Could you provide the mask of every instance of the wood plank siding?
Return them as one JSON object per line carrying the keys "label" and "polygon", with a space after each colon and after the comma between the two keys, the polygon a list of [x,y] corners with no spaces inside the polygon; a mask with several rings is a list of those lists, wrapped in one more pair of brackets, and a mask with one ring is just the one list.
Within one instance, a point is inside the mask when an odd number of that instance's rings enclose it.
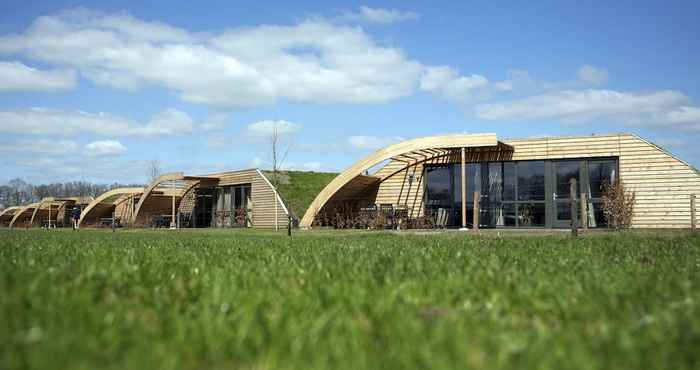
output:
{"label": "wood plank siding", "polygon": [[[287,208],[277,195],[273,187],[266,177],[258,169],[251,169],[249,170],[233,171],[206,175],[210,177],[215,177],[219,179],[217,186],[226,186],[247,184],[251,184],[252,216],[252,227],[257,228],[274,228],[276,219],[280,228],[286,228],[287,224]],[[275,203],[277,203],[277,217],[275,217]]]}
{"label": "wood plank siding", "polygon": [[[619,157],[619,176],[628,189],[635,192],[636,200],[632,226],[636,228],[690,228],[690,194],[700,194],[700,174],[695,168],[680,160],[661,148],[633,134],[616,134],[581,137],[560,137],[529,139],[503,140],[505,144],[512,146],[512,160],[533,160],[605,157]],[[396,205],[404,205],[412,210],[412,217],[419,216],[423,210],[424,180],[423,163],[406,168],[406,163],[396,160],[392,160],[374,175],[381,178],[390,176],[382,181],[377,192],[376,203],[390,203]],[[468,156],[467,162],[481,161],[477,156]],[[433,163],[447,160],[443,158],[426,162]],[[449,160],[452,164],[458,161]]]}

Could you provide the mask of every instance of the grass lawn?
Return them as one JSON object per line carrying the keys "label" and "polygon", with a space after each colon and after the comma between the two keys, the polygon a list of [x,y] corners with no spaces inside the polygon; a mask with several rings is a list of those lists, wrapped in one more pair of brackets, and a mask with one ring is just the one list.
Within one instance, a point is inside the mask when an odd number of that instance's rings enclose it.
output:
{"label": "grass lawn", "polygon": [[298,232],[290,239],[280,233],[241,230],[123,231],[83,230],[79,232],[34,230],[0,230],[0,369],[508,369],[700,369],[700,236],[684,232],[601,234],[572,239],[565,235],[487,234],[479,237],[457,233],[418,235],[357,232]]}

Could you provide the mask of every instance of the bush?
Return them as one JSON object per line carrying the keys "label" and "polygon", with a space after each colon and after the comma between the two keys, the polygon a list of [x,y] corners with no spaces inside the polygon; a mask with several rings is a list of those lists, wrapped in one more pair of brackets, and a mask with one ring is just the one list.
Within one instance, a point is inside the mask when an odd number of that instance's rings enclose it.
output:
{"label": "bush", "polygon": [[607,222],[608,226],[617,230],[626,229],[631,226],[632,219],[635,200],[635,193],[626,189],[622,181],[618,181],[614,183],[605,183],[602,188],[603,196],[603,212]]}

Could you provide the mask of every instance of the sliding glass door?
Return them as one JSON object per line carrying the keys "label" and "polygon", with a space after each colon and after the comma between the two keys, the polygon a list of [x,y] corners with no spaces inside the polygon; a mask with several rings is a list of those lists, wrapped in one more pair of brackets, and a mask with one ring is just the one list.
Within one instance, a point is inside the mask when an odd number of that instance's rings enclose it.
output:
{"label": "sliding glass door", "polygon": [[[588,227],[604,227],[605,223],[602,211],[602,184],[614,182],[617,174],[617,158],[593,158],[593,159],[512,161],[473,163],[467,163],[467,227],[473,227],[474,190],[481,193],[479,227],[565,228],[570,226],[571,218],[570,179],[577,179],[577,192],[575,199],[580,213],[580,193],[587,193]],[[425,165],[425,207],[428,214],[447,214],[446,227],[461,227],[461,164],[451,164]]]}

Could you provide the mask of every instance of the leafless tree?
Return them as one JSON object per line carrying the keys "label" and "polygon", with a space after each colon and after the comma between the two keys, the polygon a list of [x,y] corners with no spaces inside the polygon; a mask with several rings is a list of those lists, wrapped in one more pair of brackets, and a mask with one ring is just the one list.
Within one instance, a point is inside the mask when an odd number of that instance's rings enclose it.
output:
{"label": "leafless tree", "polygon": [[16,178],[9,181],[8,185],[11,189],[11,198],[10,198],[12,205],[20,205],[24,204],[28,202],[32,199],[32,186],[20,178]]}
{"label": "leafless tree", "polygon": [[148,162],[147,165],[146,171],[147,183],[150,184],[162,174],[162,170],[161,163],[158,159],[153,159]]}
{"label": "leafless tree", "polygon": [[275,121],[270,135],[271,155],[273,176],[272,180],[275,187],[279,185],[280,172],[283,167],[292,145],[291,143],[283,144],[281,141],[282,137],[277,124]]}

